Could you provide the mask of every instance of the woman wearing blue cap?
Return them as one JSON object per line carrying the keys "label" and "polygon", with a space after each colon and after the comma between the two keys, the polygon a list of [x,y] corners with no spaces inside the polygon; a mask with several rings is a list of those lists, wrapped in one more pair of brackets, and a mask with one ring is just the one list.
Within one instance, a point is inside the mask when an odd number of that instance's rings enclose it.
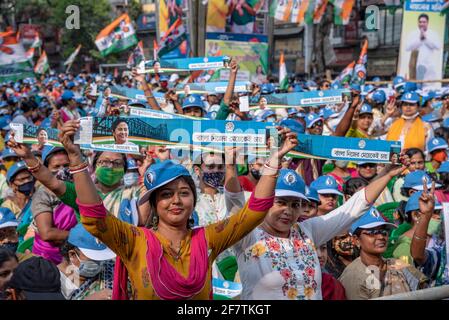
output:
{"label": "woman wearing blue cap", "polygon": [[387,174],[372,182],[365,188],[359,191],[344,204],[326,215],[307,219],[297,223],[306,201],[305,184],[302,178],[292,170],[282,169],[276,184],[274,203],[261,225],[252,231],[244,238],[234,246],[238,259],[240,277],[243,285],[242,299],[285,300],[313,300],[322,299],[322,286],[321,270],[316,248],[338,235],[346,231],[356,219],[364,213],[378,197],[386,186],[389,180],[404,170],[405,166],[394,166]]}
{"label": "woman wearing blue cap", "polygon": [[[87,171],[81,170],[73,175],[83,224],[90,233],[97,237],[115,252],[128,271],[133,289],[132,298],[137,299],[161,299],[170,300],[193,299],[210,299],[212,294],[211,285],[211,266],[217,255],[235,243],[260,223],[273,202],[273,193],[277,174],[282,157],[298,145],[296,134],[282,128],[279,133],[283,135],[285,140],[281,148],[273,153],[265,166],[265,171],[249,201],[241,211],[226,219],[208,226],[189,230],[188,223],[195,206],[196,190],[194,183],[187,169],[170,161],[165,161],[154,165],[147,170],[144,177],[147,191],[138,202],[150,204],[152,229],[138,228],[123,222],[108,214]],[[70,122],[65,124],[61,131],[61,141],[68,152],[72,167],[82,163],[79,146],[73,144],[73,137],[80,125],[76,122]],[[114,298],[126,299],[126,274],[116,268],[115,274],[117,286],[115,286]]]}

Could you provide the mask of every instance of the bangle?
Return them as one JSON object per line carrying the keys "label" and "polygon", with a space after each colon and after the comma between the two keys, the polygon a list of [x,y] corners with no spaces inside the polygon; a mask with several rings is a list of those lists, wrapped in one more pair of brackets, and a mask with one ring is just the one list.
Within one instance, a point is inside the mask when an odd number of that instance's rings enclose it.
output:
{"label": "bangle", "polygon": [[26,166],[28,170],[32,173],[36,173],[41,168],[42,164],[41,160],[39,158],[35,158],[37,159],[37,163],[36,165],[31,167],[27,165]]}
{"label": "bangle", "polygon": [[282,165],[280,165],[277,167],[271,167],[269,163],[267,161],[264,165],[264,167],[271,170],[276,171],[280,170],[282,167]]}
{"label": "bangle", "polygon": [[427,238],[422,238],[414,234],[414,236],[413,237],[418,240],[425,241],[427,241]]}
{"label": "bangle", "polygon": [[81,164],[73,166],[69,166],[69,169],[72,173],[72,171],[77,171],[81,169],[87,168],[88,166],[88,162],[86,161],[82,162]]}
{"label": "bangle", "polygon": [[70,170],[70,174],[73,175],[77,173],[80,173],[87,170],[88,169],[87,165],[86,167],[84,167],[80,169],[74,170]]}
{"label": "bangle", "polygon": [[149,95],[151,96],[145,96],[145,98],[154,98],[154,95]]}

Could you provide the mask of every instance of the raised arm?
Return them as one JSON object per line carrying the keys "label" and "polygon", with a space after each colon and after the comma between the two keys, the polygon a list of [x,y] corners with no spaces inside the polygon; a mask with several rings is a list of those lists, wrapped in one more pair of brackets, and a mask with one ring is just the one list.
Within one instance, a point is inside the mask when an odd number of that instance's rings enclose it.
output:
{"label": "raised arm", "polygon": [[7,144],[26,164],[31,169],[30,171],[36,179],[40,182],[57,196],[59,197],[63,195],[66,191],[66,187],[64,182],[56,178],[46,166],[42,165],[41,161],[36,157],[33,154],[29,148],[25,144],[17,143],[14,138],[14,134],[15,133],[11,132],[11,139]]}
{"label": "raised arm", "polygon": [[143,75],[138,74],[136,69],[133,69],[132,74],[135,80],[141,83],[143,88],[144,93],[148,103],[152,109],[157,110],[161,110],[161,109],[155,98],[151,89],[145,79],[145,76]]}
{"label": "raised arm", "polygon": [[234,90],[237,73],[239,68],[236,60],[235,59],[231,59],[230,64],[230,76],[226,91],[224,96],[223,101],[225,105],[229,106]]}
{"label": "raised arm", "polygon": [[353,92],[353,99],[350,105],[346,111],[342,119],[338,125],[337,126],[335,131],[333,135],[336,136],[345,136],[351,125],[354,114],[356,109],[360,102],[360,97],[359,93]]}

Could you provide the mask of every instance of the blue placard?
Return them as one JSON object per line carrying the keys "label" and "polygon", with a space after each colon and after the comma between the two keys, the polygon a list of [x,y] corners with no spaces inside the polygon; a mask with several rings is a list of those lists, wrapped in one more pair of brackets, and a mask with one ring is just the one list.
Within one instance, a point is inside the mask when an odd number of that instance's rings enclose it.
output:
{"label": "blue placard", "polygon": [[217,57],[201,57],[187,58],[177,59],[163,60],[159,61],[160,66],[156,69],[153,64],[158,63],[153,60],[146,61],[141,63],[138,68],[138,73],[145,73],[184,72],[200,70],[215,70],[226,67],[226,62],[229,61],[229,58],[224,56],[219,56]]}
{"label": "blue placard", "polygon": [[[188,86],[189,88],[189,93],[204,94],[211,93],[220,94],[224,94],[227,88],[228,82],[208,82],[204,83],[193,83],[179,84],[176,88],[176,93],[181,94],[186,94],[185,87]],[[233,93],[246,93],[250,91],[251,82],[239,81],[235,83]]]}
{"label": "blue placard", "polygon": [[444,0],[406,0],[405,3],[405,10],[407,11],[428,12],[441,12],[445,2]]}

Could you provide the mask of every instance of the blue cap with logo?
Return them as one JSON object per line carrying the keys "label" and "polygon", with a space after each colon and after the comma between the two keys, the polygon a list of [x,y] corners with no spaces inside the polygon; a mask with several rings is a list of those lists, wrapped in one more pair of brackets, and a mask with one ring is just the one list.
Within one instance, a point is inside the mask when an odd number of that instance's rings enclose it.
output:
{"label": "blue cap with logo", "polygon": [[413,82],[406,82],[404,86],[404,92],[413,92],[417,90],[418,90],[417,84]]}
{"label": "blue cap with logo", "polygon": [[87,231],[81,223],[79,223],[74,227],[70,230],[69,235],[67,241],[74,246],[80,249],[81,252],[88,258],[92,260],[99,261],[103,261],[112,259],[116,257],[116,254],[105,245]]}
{"label": "blue cap with logo", "polygon": [[127,170],[134,170],[139,169],[139,168],[136,161],[134,160],[136,159],[128,158],[127,161]]}
{"label": "blue cap with logo", "polygon": [[441,150],[441,149],[445,150],[449,147],[447,143],[443,138],[437,137],[430,140],[427,145],[427,151],[431,153],[432,152],[437,150]]}
{"label": "blue cap with logo", "polygon": [[[423,183],[425,179],[427,182],[427,187],[431,189],[432,183],[432,178],[425,172],[421,170],[417,170],[408,174],[404,177],[404,181],[403,188],[410,188],[415,190],[422,191],[423,189]],[[441,185],[436,183],[435,187],[440,187]]]}
{"label": "blue cap with logo", "polygon": [[378,227],[384,225],[388,226],[390,228],[397,228],[394,224],[387,222],[379,212],[376,207],[373,206],[365,213],[355,222],[351,226],[349,234],[354,235],[358,229],[370,229]]}
{"label": "blue cap with logo", "polygon": [[386,95],[384,91],[382,90],[376,90],[372,95],[372,100],[377,103],[380,104],[381,104],[385,103],[386,99]]}
{"label": "blue cap with logo", "polygon": [[1,207],[0,208],[0,229],[10,227],[16,227],[18,226],[18,222],[15,216],[11,210],[7,208]]}
{"label": "blue cap with logo", "polygon": [[305,118],[306,126],[307,128],[311,128],[313,124],[319,121],[321,121],[323,120],[321,116],[315,113],[309,113]]}
{"label": "blue cap with logo", "polygon": [[4,115],[0,117],[0,130],[6,130],[4,131],[10,130],[10,128],[9,124],[10,124],[12,119],[11,116],[7,115]]}
{"label": "blue cap with logo", "polygon": [[330,108],[323,108],[324,109],[321,109],[319,114],[325,121],[334,115],[338,115]]}
{"label": "blue cap with logo", "polygon": [[66,150],[62,147],[58,147],[50,145],[44,145],[42,153],[42,160],[44,165],[47,166],[48,166],[48,160],[50,156],[57,152],[66,152]]}
{"label": "blue cap with logo", "polygon": [[204,112],[204,103],[200,95],[196,94],[192,94],[184,99],[183,103],[182,108],[183,109],[190,107],[198,107],[202,109]]}
{"label": "blue cap with logo", "polygon": [[298,134],[306,133],[305,132],[305,130],[302,124],[295,120],[291,119],[284,119],[279,122],[279,126],[290,128],[292,131]]}
{"label": "blue cap with logo", "polygon": [[393,80],[393,85],[394,89],[398,91],[399,89],[405,85],[405,78],[401,76],[396,76]]}
{"label": "blue cap with logo", "polygon": [[369,104],[365,103],[361,106],[359,113],[360,115],[363,114],[373,114],[372,108]]}
{"label": "blue cap with logo", "polygon": [[275,116],[276,118],[276,112],[272,111],[274,110],[269,109],[267,110],[265,110],[260,116],[260,117],[262,120],[266,120],[267,118],[271,116]]}
{"label": "blue cap with logo", "polygon": [[146,171],[144,177],[144,183],[147,190],[141,197],[139,201],[139,205],[140,205],[148,201],[152,192],[160,187],[165,185],[182,176],[190,176],[189,171],[182,165],[176,164],[170,160],[167,160],[162,162],[151,165]]}
{"label": "blue cap with logo", "polygon": [[427,114],[423,116],[422,115],[422,120],[426,122],[431,122],[440,121],[442,119],[441,114],[441,113],[437,111],[433,111],[433,112]]}
{"label": "blue cap with logo", "polygon": [[320,203],[320,201],[318,193],[316,189],[312,187],[307,187],[306,185],[306,196],[309,201],[313,201],[319,203]]}
{"label": "blue cap with logo", "polygon": [[419,209],[419,198],[421,197],[422,193],[422,191],[417,191],[410,196],[406,204],[405,208],[405,212],[407,213],[413,211],[418,211]]}
{"label": "blue cap with logo", "polygon": [[28,169],[26,166],[24,161],[20,161],[11,166],[7,172],[7,176],[6,177],[8,182],[11,183],[14,177],[20,172],[28,170]]}
{"label": "blue cap with logo", "polygon": [[279,173],[279,177],[277,179],[275,190],[275,197],[283,197],[287,196],[296,197],[308,200],[305,194],[305,190],[306,186],[304,181],[298,173],[293,170],[289,169],[281,169]]}
{"label": "blue cap with logo", "polygon": [[449,173],[449,161],[444,161],[446,162],[443,162],[437,170],[438,173]]}
{"label": "blue cap with logo", "polygon": [[63,100],[69,100],[74,98],[74,94],[73,92],[69,90],[65,90],[62,95],[61,98]]}
{"label": "blue cap with logo", "polygon": [[11,149],[9,148],[5,148],[2,153],[1,155],[1,159],[4,160],[5,158],[12,157],[18,157],[16,153]]}
{"label": "blue cap with logo", "polygon": [[262,84],[261,89],[261,94],[270,94],[275,92],[275,88],[273,84],[271,83],[265,83],[267,84]]}
{"label": "blue cap with logo", "polygon": [[298,112],[299,111],[295,108],[292,107],[287,109],[287,114],[290,115],[296,115]]}
{"label": "blue cap with logo", "polygon": [[414,103],[418,104],[419,102],[419,97],[417,93],[415,92],[407,92],[402,95],[401,100],[403,102],[411,103],[416,104]]}
{"label": "blue cap with logo", "polygon": [[343,195],[338,189],[338,184],[335,178],[331,176],[320,176],[310,184],[310,188],[314,188],[318,193],[319,194],[330,194]]}

